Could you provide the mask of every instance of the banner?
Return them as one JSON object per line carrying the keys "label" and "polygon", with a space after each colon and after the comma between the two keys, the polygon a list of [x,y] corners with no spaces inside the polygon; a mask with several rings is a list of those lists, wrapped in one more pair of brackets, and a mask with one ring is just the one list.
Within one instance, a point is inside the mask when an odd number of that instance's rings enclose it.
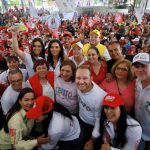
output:
{"label": "banner", "polygon": [[141,2],[139,8],[135,9],[135,15],[138,21],[138,24],[141,24],[144,13],[146,6],[147,0],[141,0]]}
{"label": "banner", "polygon": [[63,13],[65,13],[74,12],[76,8],[76,5],[74,0],[56,0],[56,3],[58,7],[60,12]]}
{"label": "banner", "polygon": [[34,18],[38,18],[38,16],[36,8],[35,9],[33,0],[28,0],[29,4],[29,6],[30,16]]}

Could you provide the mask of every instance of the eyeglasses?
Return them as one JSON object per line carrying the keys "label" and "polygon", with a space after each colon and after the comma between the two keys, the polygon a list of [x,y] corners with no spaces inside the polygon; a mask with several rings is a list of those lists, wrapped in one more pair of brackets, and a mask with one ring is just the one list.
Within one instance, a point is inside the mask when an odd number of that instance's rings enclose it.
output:
{"label": "eyeglasses", "polygon": [[22,82],[24,80],[22,79],[17,79],[19,80],[14,80],[10,81],[11,84],[15,84],[19,82]]}
{"label": "eyeglasses", "polygon": [[129,70],[126,68],[116,67],[116,70],[119,71],[127,72]]}

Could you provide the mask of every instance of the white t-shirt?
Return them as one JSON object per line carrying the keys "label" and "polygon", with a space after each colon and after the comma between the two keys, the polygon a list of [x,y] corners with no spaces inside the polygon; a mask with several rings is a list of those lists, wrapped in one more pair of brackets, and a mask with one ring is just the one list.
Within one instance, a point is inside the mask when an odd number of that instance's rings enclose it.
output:
{"label": "white t-shirt", "polygon": [[50,84],[49,83],[48,81],[46,84],[41,84],[42,86],[43,92],[42,90],[43,94],[41,95],[45,96],[47,96],[50,97],[53,101],[54,99],[54,90]]}
{"label": "white t-shirt", "polygon": [[[5,85],[9,85],[8,78],[8,74],[10,70],[9,69],[5,71],[0,74],[0,83]],[[19,69],[22,73],[23,74],[23,78],[24,82],[27,80],[28,76],[27,70],[25,69],[19,68]]]}
{"label": "white t-shirt", "polygon": [[60,75],[60,70],[61,64],[61,60],[60,58],[56,65],[55,69],[51,66],[49,67],[49,71],[54,71],[55,75],[58,76]]}
{"label": "white t-shirt", "polygon": [[142,86],[141,82],[137,79],[136,82],[135,99],[135,116],[136,118],[139,122],[142,128],[142,139],[146,141],[150,141],[150,85],[143,89]]}
{"label": "white t-shirt", "polygon": [[[126,143],[123,148],[122,147],[121,150],[134,150],[138,148],[137,147],[141,139],[142,133],[142,129],[139,123],[135,120],[130,117],[127,117],[127,127],[125,135],[127,140]],[[115,137],[115,130],[113,124],[110,122],[109,122],[106,120],[104,124],[105,128],[106,129],[108,134],[109,134],[109,140],[111,140],[112,141]],[[111,150],[120,150],[121,149],[120,148],[114,148],[112,145]],[[100,128],[99,124],[96,128],[95,126],[95,131],[96,129],[98,133],[99,131],[99,126]],[[96,119],[98,125],[100,122],[100,120],[98,119]],[[103,137],[104,138],[105,138],[106,141],[107,139],[108,138]],[[94,136],[96,139],[98,136],[97,137]],[[93,132],[92,135],[93,137]],[[100,137],[100,134],[99,135]]]}
{"label": "white t-shirt", "polygon": [[[15,103],[18,97],[19,93],[19,92],[14,91],[11,86],[10,84],[8,87],[4,92],[1,98],[1,103],[2,109],[4,112],[4,114],[8,114],[7,113],[10,109]],[[23,88],[28,87],[30,87],[25,83],[23,83]]]}
{"label": "white t-shirt", "polygon": [[73,61],[75,63],[76,67],[78,67],[85,63],[87,60],[87,58],[88,57],[84,56],[82,62],[81,60],[80,64],[77,64],[74,58],[74,56],[72,56],[68,58]]}
{"label": "white t-shirt", "polygon": [[92,82],[93,86],[93,87],[89,92],[83,93],[79,90],[77,90],[78,97],[79,101],[79,115],[80,117],[84,122],[93,126],[95,125],[96,118],[100,118],[100,114],[102,106],[102,102],[104,98],[107,93],[99,87],[96,83]]}
{"label": "white t-shirt", "polygon": [[71,114],[74,114],[78,112],[78,104],[77,89],[75,82],[69,81],[71,82],[68,82],[64,81],[61,77],[57,77],[55,76],[54,86],[55,88],[56,102],[60,103],[62,105],[68,109]]}
{"label": "white t-shirt", "polygon": [[71,120],[67,117],[65,117],[59,113],[58,113],[54,111],[53,114],[52,118],[49,124],[48,132],[49,138],[50,136],[50,140],[49,144],[42,145],[43,150],[44,149],[48,149],[50,150],[54,148],[56,144],[60,141],[69,141],[74,140],[78,138],[79,138],[80,133],[81,131],[79,123],[76,117],[74,116],[72,116],[73,120]]}

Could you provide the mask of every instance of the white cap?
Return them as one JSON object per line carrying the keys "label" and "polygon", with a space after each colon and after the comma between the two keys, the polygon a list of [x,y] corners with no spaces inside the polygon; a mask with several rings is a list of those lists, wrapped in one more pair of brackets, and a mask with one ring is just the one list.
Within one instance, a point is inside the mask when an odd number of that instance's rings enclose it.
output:
{"label": "white cap", "polygon": [[76,47],[74,46],[76,45],[82,49],[83,48],[83,44],[80,42],[76,42],[78,43],[74,43],[72,46],[72,47]]}
{"label": "white cap", "polygon": [[133,66],[134,64],[134,63],[138,62],[143,64],[147,64],[150,63],[150,54],[146,53],[138,53],[138,54],[134,56],[133,61]]}
{"label": "white cap", "polygon": [[136,42],[137,42],[141,39],[138,38],[136,38],[131,41]]}

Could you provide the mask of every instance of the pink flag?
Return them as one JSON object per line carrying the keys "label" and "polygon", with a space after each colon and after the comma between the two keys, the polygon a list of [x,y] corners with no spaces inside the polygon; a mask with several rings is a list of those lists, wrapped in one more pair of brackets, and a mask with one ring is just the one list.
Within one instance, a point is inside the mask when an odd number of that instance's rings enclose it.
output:
{"label": "pink flag", "polygon": [[121,13],[117,13],[115,16],[115,21],[120,24],[121,23],[123,22],[123,15]]}

